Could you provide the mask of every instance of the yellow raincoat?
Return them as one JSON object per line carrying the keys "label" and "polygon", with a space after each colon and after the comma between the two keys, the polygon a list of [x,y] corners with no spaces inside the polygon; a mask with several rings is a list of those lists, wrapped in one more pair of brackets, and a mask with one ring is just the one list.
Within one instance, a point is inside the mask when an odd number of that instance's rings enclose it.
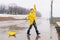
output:
{"label": "yellow raincoat", "polygon": [[29,13],[27,17],[27,19],[31,20],[30,21],[30,25],[32,25],[35,20],[36,23],[36,5],[34,5],[34,11]]}

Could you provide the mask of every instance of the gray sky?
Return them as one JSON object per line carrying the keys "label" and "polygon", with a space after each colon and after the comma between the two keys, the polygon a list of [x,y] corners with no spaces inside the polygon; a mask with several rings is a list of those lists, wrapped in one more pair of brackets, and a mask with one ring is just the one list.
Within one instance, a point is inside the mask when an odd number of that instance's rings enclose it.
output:
{"label": "gray sky", "polygon": [[[19,6],[24,7],[28,9],[33,8],[34,2],[37,6],[37,10],[40,11],[41,15],[42,13],[42,17],[46,17],[49,18],[50,16],[50,4],[51,0],[0,0],[0,4],[7,5],[11,5],[12,4],[13,6],[14,3],[18,5]],[[53,8],[54,6],[53,11],[54,9],[53,14],[54,18],[56,16],[60,16],[59,14],[60,10],[59,12],[60,7],[59,2],[60,4],[60,0],[56,1],[58,0],[54,0],[54,4]]]}

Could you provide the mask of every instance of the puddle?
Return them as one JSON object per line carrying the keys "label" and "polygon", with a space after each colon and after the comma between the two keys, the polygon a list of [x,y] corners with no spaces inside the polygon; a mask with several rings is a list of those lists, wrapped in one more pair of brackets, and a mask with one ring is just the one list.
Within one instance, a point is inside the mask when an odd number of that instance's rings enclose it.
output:
{"label": "puddle", "polygon": [[[35,40],[39,40],[40,38],[40,36],[36,36],[35,39]],[[26,37],[28,38],[26,39],[31,40],[31,37],[29,36]]]}

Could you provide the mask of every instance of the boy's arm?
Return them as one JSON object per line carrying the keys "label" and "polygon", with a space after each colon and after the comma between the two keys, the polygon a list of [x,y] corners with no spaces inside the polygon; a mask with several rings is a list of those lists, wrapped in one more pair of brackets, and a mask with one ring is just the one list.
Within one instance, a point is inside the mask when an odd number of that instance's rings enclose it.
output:
{"label": "boy's arm", "polygon": [[37,10],[36,8],[36,4],[34,4],[34,10],[35,14]]}
{"label": "boy's arm", "polygon": [[26,18],[28,20],[30,16],[30,12]]}

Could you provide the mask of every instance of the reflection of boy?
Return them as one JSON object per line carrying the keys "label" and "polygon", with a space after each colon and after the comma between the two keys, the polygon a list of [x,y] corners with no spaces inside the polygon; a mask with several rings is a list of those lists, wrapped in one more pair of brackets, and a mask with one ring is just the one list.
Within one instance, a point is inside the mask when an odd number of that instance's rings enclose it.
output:
{"label": "reflection of boy", "polygon": [[33,8],[29,10],[31,11],[30,12],[26,18],[27,19],[31,20],[30,21],[30,26],[27,32],[28,35],[30,35],[30,30],[32,27],[33,25],[35,29],[38,36],[40,34],[37,29],[36,22],[36,5],[34,3],[34,10]]}

